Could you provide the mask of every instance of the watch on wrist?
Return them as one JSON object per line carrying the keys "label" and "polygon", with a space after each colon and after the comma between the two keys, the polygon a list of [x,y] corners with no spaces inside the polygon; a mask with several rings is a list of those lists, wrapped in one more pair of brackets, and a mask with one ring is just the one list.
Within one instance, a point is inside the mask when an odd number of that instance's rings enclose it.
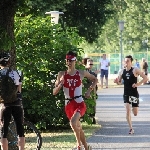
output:
{"label": "watch on wrist", "polygon": [[63,86],[63,83],[60,83],[61,86]]}
{"label": "watch on wrist", "polygon": [[91,90],[95,89],[91,86],[88,88]]}

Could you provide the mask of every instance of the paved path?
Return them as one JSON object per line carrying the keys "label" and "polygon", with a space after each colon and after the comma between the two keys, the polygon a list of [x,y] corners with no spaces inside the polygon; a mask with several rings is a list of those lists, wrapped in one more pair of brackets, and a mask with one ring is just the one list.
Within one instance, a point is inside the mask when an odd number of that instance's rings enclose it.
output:
{"label": "paved path", "polygon": [[102,128],[95,133],[92,137],[88,139],[88,142],[92,145],[93,149],[94,150],[150,150],[150,85],[145,85],[147,86],[142,86],[138,88],[138,90],[140,94],[140,105],[139,112],[138,116],[134,117],[132,114],[133,126],[135,131],[135,135],[129,135],[128,133],[129,129],[125,118],[125,109],[123,103],[122,97],[123,89],[122,87],[118,88],[113,88],[103,89],[98,92],[99,97],[97,101],[97,111],[96,116],[98,119],[98,123],[102,125]]}

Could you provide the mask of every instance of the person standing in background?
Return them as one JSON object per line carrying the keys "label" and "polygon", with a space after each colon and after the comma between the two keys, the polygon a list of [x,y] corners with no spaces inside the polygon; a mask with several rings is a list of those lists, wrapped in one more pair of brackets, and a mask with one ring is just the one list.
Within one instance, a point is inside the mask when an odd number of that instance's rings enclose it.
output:
{"label": "person standing in background", "polygon": [[[147,63],[145,58],[142,58],[142,71],[148,78],[148,63]],[[147,83],[146,81],[145,83]]]}
{"label": "person standing in background", "polygon": [[106,58],[106,54],[103,54],[102,59],[100,61],[100,69],[101,75],[100,76],[101,84],[101,88],[103,88],[103,79],[105,75],[106,84],[106,88],[108,88],[108,69],[110,65],[110,61]]}
{"label": "person standing in background", "polygon": [[[97,77],[97,73],[100,71],[94,71],[96,72],[92,71],[93,64],[93,60],[89,58],[84,58],[82,61],[82,62],[85,67],[86,71],[88,71],[88,72],[96,77]],[[97,84],[96,86],[93,90],[92,92],[94,96],[93,99],[94,97],[93,101],[94,99],[95,104],[93,107],[92,105],[93,111],[94,112],[90,114],[90,117],[92,117],[92,124],[96,124],[95,114],[96,114],[96,100],[98,97],[97,92],[98,88]],[[87,78],[86,79],[84,84],[83,84],[86,89],[87,89],[92,85],[93,81]]]}

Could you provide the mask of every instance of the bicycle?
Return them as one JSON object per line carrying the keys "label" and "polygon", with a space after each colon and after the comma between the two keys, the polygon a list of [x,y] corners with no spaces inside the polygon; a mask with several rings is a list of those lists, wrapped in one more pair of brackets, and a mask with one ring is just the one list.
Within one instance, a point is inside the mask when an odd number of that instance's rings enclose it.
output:
{"label": "bicycle", "polygon": [[[30,122],[25,120],[24,123],[25,140],[25,150],[40,150],[40,149],[42,145],[42,138],[40,133],[36,127],[35,126],[35,125]],[[17,143],[18,145],[18,140],[16,132],[15,122],[12,120],[10,123],[9,128],[9,132],[11,139],[8,140],[8,143],[11,148],[12,146],[11,150],[13,150],[13,147],[18,148]]]}

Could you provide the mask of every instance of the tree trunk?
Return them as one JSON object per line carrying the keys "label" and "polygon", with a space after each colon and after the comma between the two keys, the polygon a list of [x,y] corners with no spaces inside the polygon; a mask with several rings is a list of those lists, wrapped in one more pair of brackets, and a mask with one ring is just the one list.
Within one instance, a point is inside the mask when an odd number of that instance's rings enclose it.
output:
{"label": "tree trunk", "polygon": [[[17,0],[0,0],[0,52],[5,51],[6,51],[10,52],[11,58],[11,66],[12,68],[16,68],[16,54],[14,40],[15,42],[14,33],[14,18],[16,10],[17,2]],[[15,146],[11,147],[9,145],[9,150],[17,150],[19,149]],[[9,135],[8,133],[8,140],[12,138],[10,133]]]}
{"label": "tree trunk", "polygon": [[13,68],[17,67],[15,66],[16,62],[16,54],[14,40],[15,42],[14,33],[14,18],[16,10],[17,4],[17,0],[0,0],[0,35],[1,33],[0,38],[0,49],[1,53],[3,51],[9,51],[11,55],[11,67]]}

